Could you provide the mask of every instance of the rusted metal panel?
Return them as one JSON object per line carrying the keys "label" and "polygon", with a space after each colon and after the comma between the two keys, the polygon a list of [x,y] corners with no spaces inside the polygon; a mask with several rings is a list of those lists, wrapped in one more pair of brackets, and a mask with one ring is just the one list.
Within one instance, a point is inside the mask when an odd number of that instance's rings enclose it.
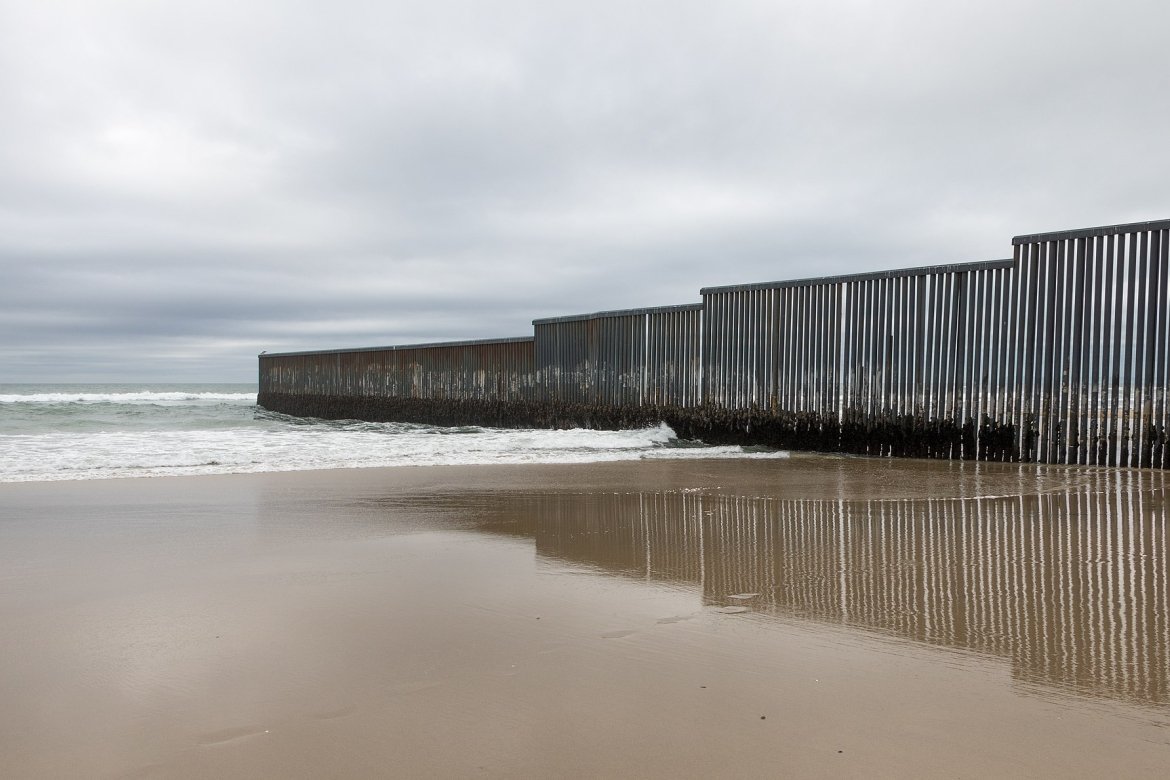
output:
{"label": "rusted metal panel", "polygon": [[272,354],[261,355],[261,392],[329,396],[364,397],[391,396],[421,398],[481,399],[490,396],[504,400],[528,399],[533,388],[533,338],[460,342],[438,345]]}

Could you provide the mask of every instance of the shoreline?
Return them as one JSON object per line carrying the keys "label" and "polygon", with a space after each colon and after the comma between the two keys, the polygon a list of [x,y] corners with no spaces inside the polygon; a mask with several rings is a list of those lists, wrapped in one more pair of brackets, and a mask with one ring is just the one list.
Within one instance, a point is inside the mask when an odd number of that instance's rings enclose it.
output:
{"label": "shoreline", "polygon": [[532,471],[544,474],[554,487],[582,474],[597,474],[594,488],[611,479],[621,480],[632,468],[696,480],[714,471],[742,489],[760,485],[768,492],[767,478],[791,472],[805,475],[812,473],[835,480],[836,497],[867,498],[873,490],[891,498],[948,497],[930,493],[939,486],[923,484],[918,489],[867,480],[849,490],[840,476],[854,464],[887,477],[913,479],[922,474],[955,478],[960,493],[953,497],[972,498],[1006,495],[995,491],[1024,489],[1024,480],[1033,479],[1038,483],[1027,487],[1027,493],[1058,491],[1087,480],[1132,482],[1157,486],[1170,485],[1170,473],[1159,469],[1068,464],[1009,463],[854,455],[836,453],[792,452],[776,459],[726,456],[683,458],[637,458],[568,463],[496,463],[397,465],[244,472],[153,475],[63,479],[0,481],[0,499],[5,491],[53,487],[112,485],[142,485],[192,480],[286,480],[332,478],[348,483],[408,486],[433,482],[433,477],[419,476],[427,473],[442,474],[475,483],[485,480],[509,480],[519,472]]}

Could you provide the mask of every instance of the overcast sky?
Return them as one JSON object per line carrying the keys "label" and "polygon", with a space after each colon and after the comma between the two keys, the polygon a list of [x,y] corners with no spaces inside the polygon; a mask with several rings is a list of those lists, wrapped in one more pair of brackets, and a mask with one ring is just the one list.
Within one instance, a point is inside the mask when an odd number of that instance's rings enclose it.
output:
{"label": "overcast sky", "polygon": [[107,1],[0,0],[0,381],[254,380],[257,352],[528,335],[536,317],[698,301],[700,287],[1005,257],[1016,234],[1170,217],[1170,2],[887,1],[873,2],[508,1]]}

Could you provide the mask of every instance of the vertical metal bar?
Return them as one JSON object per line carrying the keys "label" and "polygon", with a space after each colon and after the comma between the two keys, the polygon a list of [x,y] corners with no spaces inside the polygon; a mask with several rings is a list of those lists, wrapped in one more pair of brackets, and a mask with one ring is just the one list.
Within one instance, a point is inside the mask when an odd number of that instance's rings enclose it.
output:
{"label": "vertical metal bar", "polygon": [[[970,387],[966,386],[965,360],[969,350],[964,339],[966,331],[966,291],[964,285],[967,272],[945,272],[934,275],[935,299],[931,328],[936,334],[934,344],[927,357],[931,360],[931,386],[939,397],[931,411],[936,421],[944,427],[948,424],[962,429],[964,404]],[[948,457],[956,457],[959,452],[948,448]],[[935,444],[942,447],[942,441]]]}
{"label": "vertical metal bar", "polygon": [[804,377],[806,393],[804,411],[808,413],[815,413],[817,407],[819,391],[819,311],[818,303],[819,291],[816,285],[808,284],[804,286],[806,306],[805,325],[805,334],[807,345],[805,352],[805,366]]}
{"label": "vertical metal bar", "polygon": [[[981,387],[980,367],[983,356],[980,347],[983,329],[984,299],[984,288],[987,272],[983,270],[973,270],[966,273],[964,283],[966,290],[965,302],[966,320],[962,335],[964,359],[963,363],[964,381],[964,404],[956,424],[960,433],[960,442],[952,456],[973,459],[975,455],[971,448],[977,441],[979,413],[981,409],[980,393]],[[967,425],[973,425],[972,438],[966,435]]]}
{"label": "vertical metal bar", "polygon": [[857,405],[859,391],[858,378],[858,345],[863,325],[861,318],[860,297],[858,292],[863,284],[857,282],[844,283],[845,309],[842,326],[844,336],[842,349],[841,374],[842,395],[841,399],[840,418],[842,424],[851,419],[851,410]]}
{"label": "vertical metal bar", "polygon": [[1025,395],[1026,385],[1023,377],[1025,354],[1025,341],[1027,330],[1027,291],[1030,273],[1026,257],[1029,250],[1027,246],[1018,246],[1016,250],[1016,265],[1010,277],[1009,298],[1007,302],[1012,324],[1009,344],[1005,345],[1009,350],[1005,358],[1007,377],[1004,411],[1013,434],[1011,459],[1022,460],[1027,456],[1022,451]]}
{"label": "vertical metal bar", "polygon": [[1150,434],[1150,426],[1152,419],[1152,352],[1153,338],[1152,327],[1155,316],[1149,304],[1153,297],[1150,283],[1155,273],[1151,259],[1153,237],[1150,231],[1141,231],[1140,236],[1140,250],[1138,255],[1137,284],[1133,305],[1136,309],[1134,344],[1135,375],[1134,380],[1134,422],[1131,438],[1132,443],[1131,466],[1149,467],[1151,459],[1152,441]]}
{"label": "vertical metal bar", "polygon": [[962,340],[963,295],[962,278],[959,273],[945,272],[937,276],[943,315],[940,322],[940,353],[941,371],[939,393],[941,400],[939,417],[950,421],[952,425],[961,425],[963,360],[964,356]]}
{"label": "vertical metal bar", "polygon": [[790,390],[791,386],[791,346],[792,314],[791,287],[778,289],[778,303],[780,315],[777,336],[778,364],[777,374],[778,380],[778,406],[781,411],[788,412],[792,411]]}
{"label": "vertical metal bar", "polygon": [[1009,272],[1000,269],[986,271],[983,277],[983,296],[984,304],[981,308],[981,325],[980,352],[982,357],[980,370],[979,411],[975,420],[977,453],[980,458],[987,457],[987,447],[991,442],[986,437],[991,431],[989,425],[994,422],[994,397],[997,379],[998,345],[998,335],[1008,325],[998,317],[1004,275]]}
{"label": "vertical metal bar", "polygon": [[713,337],[711,332],[713,316],[713,301],[714,295],[705,293],[702,297],[703,307],[703,315],[701,319],[702,337],[700,341],[700,362],[702,366],[700,392],[700,404],[710,404],[712,400],[710,389],[711,363],[711,344]]}
{"label": "vertical metal bar", "polygon": [[775,413],[778,387],[777,378],[777,361],[778,301],[778,296],[776,288],[771,288],[766,291],[766,305],[768,314],[765,332],[766,340],[765,395],[763,403],[771,412]]}
{"label": "vertical metal bar", "polygon": [[750,407],[750,342],[751,330],[749,321],[750,317],[750,292],[743,291],[736,294],[736,309],[733,330],[737,342],[736,361],[736,390],[737,406],[742,409]]}
{"label": "vertical metal bar", "polygon": [[1109,465],[1121,465],[1123,430],[1125,419],[1124,412],[1123,355],[1126,321],[1125,315],[1124,280],[1127,269],[1125,259],[1126,239],[1124,235],[1110,236],[1110,246],[1115,283],[1114,302],[1112,317],[1112,330],[1110,384],[1111,413],[1109,455]]}
{"label": "vertical metal bar", "polygon": [[856,352],[855,369],[858,373],[856,398],[855,402],[856,413],[853,419],[855,424],[868,424],[872,414],[871,400],[872,380],[873,306],[872,296],[874,284],[872,280],[858,282],[856,289],[858,299],[860,328],[858,334],[858,344]]}
{"label": "vertical metal bar", "polygon": [[1050,369],[1048,380],[1049,406],[1048,410],[1047,461],[1051,463],[1063,463],[1067,430],[1065,415],[1067,399],[1068,341],[1067,318],[1068,271],[1071,262],[1067,255],[1068,241],[1061,239],[1052,243],[1051,253],[1054,259],[1051,264],[1049,276],[1052,288],[1050,293],[1051,307],[1049,326],[1052,331]]}
{"label": "vertical metal bar", "polygon": [[806,313],[804,302],[805,287],[799,286],[791,288],[793,307],[791,342],[791,376],[790,380],[792,400],[790,410],[794,413],[800,412],[803,407],[804,389],[804,324]]}
{"label": "vertical metal bar", "polygon": [[1116,311],[1114,300],[1114,288],[1115,258],[1114,254],[1115,236],[1109,236],[1099,239],[1102,256],[1103,285],[1101,315],[1101,353],[1099,403],[1099,453],[1096,461],[1097,465],[1113,465],[1115,452],[1113,433],[1113,408],[1114,400],[1112,390],[1114,384],[1112,363],[1113,343],[1113,333],[1115,329]]}
{"label": "vertical metal bar", "polygon": [[1151,449],[1151,467],[1165,468],[1166,430],[1164,395],[1167,382],[1166,337],[1167,319],[1165,310],[1167,306],[1166,288],[1167,280],[1167,230],[1157,230],[1152,233],[1150,287],[1151,285],[1150,307],[1153,315],[1152,322],[1153,331],[1151,341],[1152,370],[1151,391],[1152,402],[1151,435],[1154,439]]}
{"label": "vertical metal bar", "polygon": [[855,354],[855,369],[858,375],[856,384],[857,388],[854,405],[856,410],[854,423],[868,422],[870,411],[869,403],[870,399],[872,367],[873,309],[872,301],[873,280],[866,280],[856,284],[855,293],[858,300],[858,330]]}
{"label": "vertical metal bar", "polygon": [[[1013,392],[1014,382],[1011,357],[1014,353],[1013,346],[1015,342],[1014,332],[1017,326],[1016,308],[1014,304],[1015,290],[1020,275],[1018,264],[1000,272],[997,296],[998,311],[1000,326],[997,331],[996,344],[996,372],[995,395],[993,403],[996,425],[1006,430],[1013,423],[1008,401],[1009,393]],[[1010,457],[1010,453],[1001,453],[1000,458]],[[1000,437],[1001,447],[1006,437]]]}
{"label": "vertical metal bar", "polygon": [[814,411],[818,418],[822,419],[827,410],[828,404],[830,373],[830,361],[828,356],[830,323],[829,286],[825,284],[817,284],[814,289],[816,298],[815,338],[814,342],[817,348],[816,363],[817,391],[816,405]]}
{"label": "vertical metal bar", "polygon": [[787,302],[787,313],[786,354],[787,399],[786,409],[792,415],[800,409],[800,356],[802,331],[800,325],[802,313],[801,296],[802,291],[800,287],[787,287],[785,291]]}
{"label": "vertical metal bar", "polygon": [[1133,430],[1135,377],[1134,350],[1136,345],[1135,326],[1138,307],[1136,299],[1136,279],[1139,235],[1135,233],[1123,234],[1127,248],[1123,258],[1126,275],[1126,290],[1123,304],[1125,308],[1125,323],[1122,337],[1119,381],[1121,390],[1120,395],[1121,424],[1118,446],[1118,463],[1122,466],[1132,465]]}
{"label": "vertical metal bar", "polygon": [[751,354],[753,331],[751,291],[743,291],[737,295],[738,306],[736,331],[739,341],[737,394],[739,399],[738,403],[739,407],[745,409],[751,406],[752,365]]}
{"label": "vertical metal bar", "polygon": [[1058,242],[1059,248],[1058,256],[1060,261],[1056,271],[1057,296],[1054,382],[1053,393],[1053,426],[1054,432],[1051,454],[1052,462],[1067,463],[1070,428],[1069,412],[1071,323],[1073,276],[1075,270],[1074,245],[1067,240],[1063,239]]}
{"label": "vertical metal bar", "polygon": [[1057,440],[1058,412],[1052,407],[1059,405],[1059,393],[1054,385],[1059,376],[1060,316],[1060,296],[1059,273],[1063,241],[1048,241],[1045,248],[1046,262],[1045,275],[1046,281],[1044,321],[1045,344],[1044,349],[1044,373],[1041,380],[1042,394],[1040,400],[1040,446],[1037,450],[1044,463],[1053,463]]}
{"label": "vertical metal bar", "polygon": [[723,376],[722,384],[726,403],[728,408],[735,409],[739,407],[739,400],[737,391],[738,369],[738,333],[734,327],[738,314],[738,295],[734,292],[729,292],[724,297],[724,320],[721,328],[723,335],[723,354],[722,358]]}
{"label": "vertical metal bar", "polygon": [[912,363],[913,313],[911,304],[912,286],[913,279],[905,276],[899,276],[897,285],[898,295],[898,309],[897,354],[898,360],[897,411],[900,418],[913,413],[912,402],[910,398],[913,367]]}
{"label": "vertical metal bar", "polygon": [[878,359],[874,362],[879,368],[878,384],[876,389],[875,408],[876,415],[884,419],[892,406],[890,402],[892,371],[891,337],[890,332],[892,325],[892,279],[884,278],[877,281],[878,329],[878,341],[876,347],[878,351]]}
{"label": "vertical metal bar", "polygon": [[805,296],[806,288],[802,286],[791,288],[793,303],[793,309],[791,343],[792,364],[791,371],[792,413],[803,411],[804,391],[804,375],[805,325],[807,314],[805,303]]}
{"label": "vertical metal bar", "polygon": [[770,291],[764,287],[755,291],[757,318],[756,328],[755,381],[755,402],[760,409],[766,410],[769,405],[768,401],[770,394],[770,319],[771,313],[769,304],[770,300]]}
{"label": "vertical metal bar", "polygon": [[1069,304],[1066,308],[1071,319],[1071,346],[1069,352],[1069,368],[1066,452],[1064,463],[1081,463],[1084,450],[1085,422],[1083,395],[1084,385],[1083,368],[1086,355],[1085,322],[1085,304],[1087,296],[1086,239],[1082,237],[1076,239],[1074,243],[1070,277],[1071,281]]}
{"label": "vertical metal bar", "polygon": [[799,386],[800,399],[798,409],[806,414],[812,405],[812,383],[810,379],[812,360],[812,335],[811,331],[812,317],[812,289],[806,284],[800,284],[800,341],[799,345],[800,365],[797,375]]}
{"label": "vertical metal bar", "polygon": [[898,276],[895,281],[895,326],[893,331],[894,341],[894,354],[896,363],[895,380],[893,393],[895,414],[899,419],[907,412],[906,398],[908,371],[907,358],[910,353],[907,345],[908,339],[912,334],[912,327],[908,315],[908,279],[904,276]]}
{"label": "vertical metal bar", "polygon": [[1036,457],[1035,427],[1039,407],[1037,373],[1040,347],[1042,343],[1039,332],[1039,315],[1042,264],[1041,259],[1042,248],[1040,244],[1031,244],[1028,248],[1027,283],[1025,294],[1025,326],[1021,333],[1023,344],[1021,352],[1022,390],[1020,441],[1021,460],[1033,461]]}
{"label": "vertical metal bar", "polygon": [[914,322],[913,357],[910,392],[913,398],[912,412],[916,420],[916,425],[921,430],[926,417],[926,410],[925,351],[925,337],[927,325],[925,301],[927,280],[926,275],[919,275],[913,279],[913,312]]}
{"label": "vertical metal bar", "polygon": [[[979,316],[982,310],[982,287],[983,271],[964,271],[960,280],[963,291],[959,338],[963,381],[963,403],[956,420],[956,426],[962,432],[968,424],[974,424],[974,419],[977,415],[978,402],[975,396],[978,384],[978,362],[981,356],[977,347],[979,328]],[[960,442],[960,446],[970,446],[965,436]],[[973,453],[966,451],[965,456],[969,458],[973,457]],[[965,454],[956,451],[953,455]]]}
{"label": "vertical metal bar", "polygon": [[[888,379],[888,368],[886,351],[888,343],[887,331],[888,311],[888,289],[889,283],[886,278],[872,281],[872,311],[873,323],[871,387],[870,392],[871,416],[871,430],[875,430],[885,411],[886,386]],[[882,453],[881,444],[875,443],[875,447],[870,450],[874,455]]]}
{"label": "vertical metal bar", "polygon": [[771,386],[771,318],[772,314],[771,305],[771,290],[767,288],[757,290],[757,305],[759,313],[758,337],[756,362],[757,368],[757,403],[762,410],[768,410],[770,406]]}
{"label": "vertical metal bar", "polygon": [[705,303],[703,323],[703,349],[705,356],[703,362],[704,367],[703,374],[704,395],[703,404],[716,404],[715,388],[716,384],[716,361],[718,334],[717,330],[718,310],[718,294],[712,294],[705,297]]}
{"label": "vertical metal bar", "polygon": [[821,420],[825,420],[832,406],[833,382],[833,290],[832,284],[818,284],[817,289],[820,299],[820,312],[818,318],[818,337],[820,348],[818,371],[820,375],[820,389],[817,412]]}
{"label": "vertical metal bar", "polygon": [[811,313],[810,324],[812,387],[812,404],[809,410],[815,415],[820,415],[823,409],[824,397],[824,379],[825,365],[824,354],[825,332],[825,285],[815,284],[810,286]]}
{"label": "vertical metal bar", "polygon": [[900,299],[900,313],[901,331],[899,335],[900,378],[899,387],[899,410],[902,416],[910,416],[914,413],[912,393],[914,368],[913,357],[913,343],[915,324],[913,304],[914,277],[901,276],[899,285]]}
{"label": "vertical metal bar", "polygon": [[748,293],[744,291],[738,291],[733,295],[734,307],[731,325],[731,331],[735,344],[733,382],[735,402],[735,407],[739,409],[747,408],[748,403],[748,387],[750,378],[749,374],[748,347],[749,330],[745,327],[747,323],[748,303],[747,299]]}
{"label": "vertical metal bar", "polygon": [[[878,346],[880,357],[880,382],[876,407],[881,418],[886,418],[891,410],[892,365],[893,357],[890,331],[893,326],[892,310],[893,310],[892,279],[884,278],[878,281],[879,324],[878,328],[880,342]],[[883,444],[883,455],[885,442]]]}
{"label": "vertical metal bar", "polygon": [[1088,465],[1098,463],[1100,424],[1100,391],[1102,380],[1101,355],[1104,299],[1103,282],[1102,239],[1093,237],[1086,239],[1085,253],[1089,283],[1089,293],[1086,299],[1090,306],[1087,324],[1086,357],[1083,382],[1085,401],[1085,423],[1080,463]]}
{"label": "vertical metal bar", "polygon": [[736,406],[733,387],[735,364],[735,350],[734,333],[731,328],[731,324],[734,314],[734,293],[728,293],[721,296],[720,349],[720,376],[719,383],[722,402],[728,409]]}

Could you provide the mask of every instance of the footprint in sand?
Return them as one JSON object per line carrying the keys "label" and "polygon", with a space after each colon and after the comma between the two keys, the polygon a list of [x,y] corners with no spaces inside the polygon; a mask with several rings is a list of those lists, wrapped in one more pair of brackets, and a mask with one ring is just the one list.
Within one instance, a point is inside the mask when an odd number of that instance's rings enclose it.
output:
{"label": "footprint in sand", "polygon": [[198,741],[198,745],[202,747],[218,746],[269,733],[268,730],[253,726],[245,726],[227,729],[203,735]]}
{"label": "footprint in sand", "polygon": [[394,696],[405,695],[427,690],[443,685],[443,681],[433,681],[424,680],[395,685],[387,686],[386,691],[388,694]]}
{"label": "footprint in sand", "polygon": [[356,711],[356,707],[347,707],[341,709],[317,714],[312,717],[318,720],[331,720],[346,717],[352,714]]}
{"label": "footprint in sand", "polygon": [[168,776],[167,765],[162,763],[149,764],[130,770],[124,774],[118,776],[123,780],[138,780],[141,778],[164,778]]}

